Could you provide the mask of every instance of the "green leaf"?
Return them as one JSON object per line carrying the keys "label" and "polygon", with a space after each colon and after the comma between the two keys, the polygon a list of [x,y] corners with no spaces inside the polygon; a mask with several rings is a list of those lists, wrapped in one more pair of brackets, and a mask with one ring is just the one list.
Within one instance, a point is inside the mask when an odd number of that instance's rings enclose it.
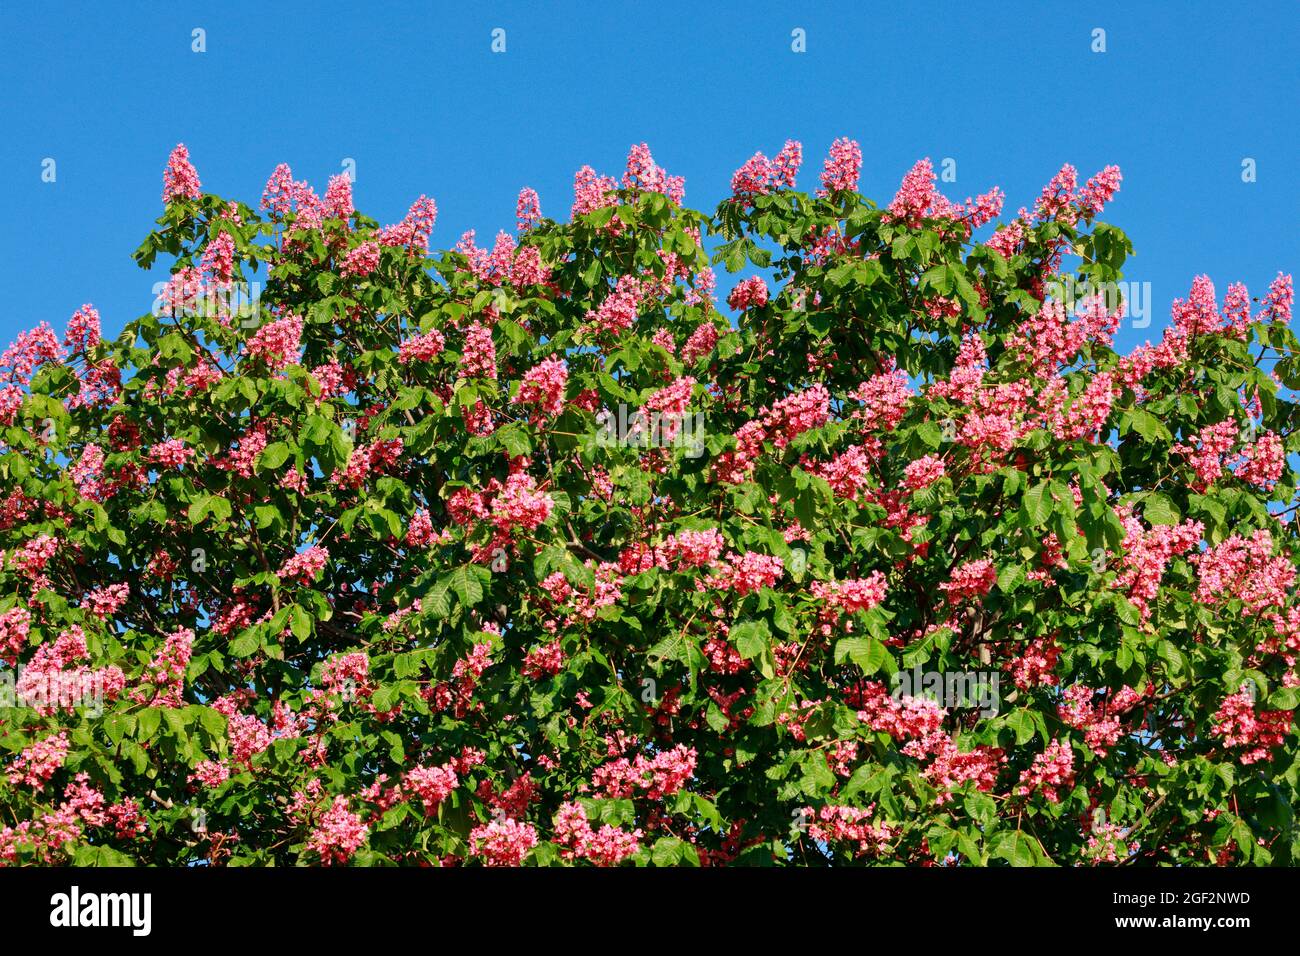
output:
{"label": "green leaf", "polygon": [[1050,482],[1042,481],[1026,491],[1022,497],[1021,513],[1023,522],[1027,527],[1035,528],[1044,525],[1053,513],[1054,503],[1050,490]]}
{"label": "green leaf", "polygon": [[290,452],[288,444],[282,441],[269,444],[259,455],[257,463],[259,470],[268,471],[278,469],[288,459]]}
{"label": "green leaf", "polygon": [[874,638],[857,636],[842,638],[835,644],[834,657],[836,663],[842,663],[846,660],[852,660],[866,675],[870,675],[881,669],[888,657],[888,652],[882,643]]}
{"label": "green leaf", "polygon": [[457,596],[464,607],[469,608],[475,607],[483,598],[483,589],[477,577],[468,566],[462,566],[453,571],[447,580],[451,589]]}
{"label": "green leaf", "polygon": [[765,620],[749,620],[741,623],[731,628],[729,637],[743,659],[757,662],[758,669],[763,676],[770,679],[775,675],[775,664],[770,645],[770,631]]}

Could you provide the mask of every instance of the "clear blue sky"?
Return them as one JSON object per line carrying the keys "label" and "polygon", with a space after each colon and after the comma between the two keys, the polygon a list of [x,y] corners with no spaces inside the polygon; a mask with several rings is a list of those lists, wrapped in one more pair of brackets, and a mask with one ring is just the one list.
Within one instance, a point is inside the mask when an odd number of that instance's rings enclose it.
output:
{"label": "clear blue sky", "polygon": [[[811,187],[831,139],[848,134],[863,144],[863,192],[884,204],[916,158],[957,159],[958,181],[944,190],[958,200],[1001,184],[1012,214],[1067,160],[1085,177],[1110,162],[1122,166],[1125,185],[1105,217],[1128,231],[1138,250],[1127,278],[1151,283],[1157,311],[1151,328],[1121,333],[1121,349],[1159,334],[1172,298],[1185,294],[1194,273],[1208,272],[1222,291],[1239,279],[1258,295],[1276,272],[1300,267],[1300,132],[1297,127],[1300,4],[997,2],[977,11],[973,3],[784,2],[420,3],[18,3],[0,5],[0,289],[0,340],[45,319],[59,330],[82,301],[98,305],[108,334],[150,308],[152,280],[129,258],[160,211],[161,173],[171,146],[185,141],[207,190],[254,203],[278,161],[321,190],[346,157],[356,159],[358,207],[384,222],[396,221],[422,191],[435,197],[441,210],[434,245],[450,246],[467,227],[487,236],[513,225],[514,198],[523,184],[538,188],[546,214],[567,217],[573,172],[584,163],[617,174],[631,142],[648,141],[659,164],[687,179],[687,204],[709,210],[726,194],[730,173],[758,148],[772,155],[789,136],[804,141],[803,186]],[[506,29],[506,53],[491,53],[491,30]],[[1242,183],[1244,157],[1257,161],[1258,182]],[[807,53],[791,52],[793,29],[806,30]],[[42,160],[57,161],[57,182],[41,182]],[[206,53],[191,52],[193,28],[206,30]],[[1106,30],[1106,53],[1092,52],[1094,27]]]}

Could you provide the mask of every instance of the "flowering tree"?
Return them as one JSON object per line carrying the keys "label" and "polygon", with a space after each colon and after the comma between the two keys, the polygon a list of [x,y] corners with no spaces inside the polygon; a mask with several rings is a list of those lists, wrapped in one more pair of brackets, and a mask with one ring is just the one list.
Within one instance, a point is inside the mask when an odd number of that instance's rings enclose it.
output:
{"label": "flowering tree", "polygon": [[[1124,307],[1111,295],[1130,243],[1097,217],[1121,180],[1112,166],[1081,186],[1067,165],[1030,208],[999,224],[1001,191],[957,203],[938,193],[929,161],[916,164],[884,210],[857,194],[862,152],[847,138],[834,143],[814,193],[797,191],[801,146],[748,160],[712,217],[683,207],[683,183],[634,146],[622,179],[580,170],[569,223],[545,219],[531,189],[519,195],[518,234],[429,255],[436,205],[422,196],[401,222],[384,227],[354,210],[349,179],[334,177],[322,198],[279,166],[256,209],[204,193],[183,146],[166,166],[163,214],[136,259],[176,258],[154,309],[108,341],[88,304],[60,337],[44,323],[0,355],[0,656],[6,696],[0,715],[0,859],[7,863],[794,864],[1294,863],[1300,610],[1295,596],[1297,404],[1291,281],[1280,275],[1262,299],[1197,278],[1160,342],[1121,356],[1111,347]],[[710,259],[733,273],[756,266],[719,307]],[[953,691],[953,677],[978,680],[979,705]]]}

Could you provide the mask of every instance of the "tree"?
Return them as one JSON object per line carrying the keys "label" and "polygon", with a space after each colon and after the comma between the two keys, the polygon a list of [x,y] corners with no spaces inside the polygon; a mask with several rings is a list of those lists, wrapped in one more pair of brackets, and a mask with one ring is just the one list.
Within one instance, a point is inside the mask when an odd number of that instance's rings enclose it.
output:
{"label": "tree", "polygon": [[[77,311],[63,339],[44,323],[0,356],[3,737],[4,862],[389,864],[1288,863],[1296,862],[1296,488],[1296,369],[1291,279],[1280,275],[1260,302],[1234,284],[1221,307],[1208,277],[1197,278],[1160,342],[1121,356],[1112,347],[1128,239],[1097,217],[1121,182],[1113,166],[1081,186],[1065,166],[1031,209],[974,238],[1002,212],[999,189],[959,204],[940,195],[928,160],[917,164],[884,210],[857,194],[861,150],[847,138],[834,143],[815,194],[796,190],[802,147],[748,160],[712,217],[683,206],[683,184],[635,146],[622,179],[579,171],[570,223],[544,219],[533,191],[520,193],[518,234],[429,255],[437,206],[422,196],[402,221],[384,228],[353,209],[350,180],[335,176],[322,199],[281,165],[256,209],[204,193],[183,146],[167,163],[163,215],[135,258],[176,260],[153,310],[107,341],[91,305]],[[747,276],[718,307],[710,261]]]}

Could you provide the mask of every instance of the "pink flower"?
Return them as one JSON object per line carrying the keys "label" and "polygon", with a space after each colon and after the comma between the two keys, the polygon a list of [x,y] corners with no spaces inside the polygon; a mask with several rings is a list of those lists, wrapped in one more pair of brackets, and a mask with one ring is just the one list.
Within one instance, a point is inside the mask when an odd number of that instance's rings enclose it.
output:
{"label": "pink flower", "polygon": [[100,317],[97,311],[91,304],[87,303],[74,313],[69,321],[64,337],[63,344],[73,352],[84,352],[94,348],[101,340],[101,330]]}
{"label": "pink flower", "polygon": [[762,278],[757,275],[744,280],[739,283],[728,298],[728,305],[738,311],[761,307],[768,303],[768,290]]}
{"label": "pink flower", "polygon": [[560,641],[556,640],[531,650],[526,654],[521,670],[522,674],[526,677],[533,680],[540,680],[557,674],[563,669],[565,657]]}
{"label": "pink flower", "polygon": [[569,802],[562,805],[555,817],[555,841],[569,848],[565,853],[566,858],[585,859],[598,866],[615,866],[639,852],[639,839],[642,835],[642,830],[624,831],[610,825],[606,825],[593,832],[582,804]]}
{"label": "pink flower", "polygon": [[164,174],[162,199],[165,203],[182,198],[198,199],[201,194],[200,182],[196,170],[189,161],[187,148],[182,144],[178,144],[171,153]]}
{"label": "pink flower", "polygon": [[531,533],[549,518],[554,506],[553,500],[547,495],[536,490],[534,478],[523,472],[518,472],[508,477],[504,488],[492,504],[492,521],[503,532],[519,529]]}
{"label": "pink flower", "polygon": [[346,797],[340,795],[335,797],[330,807],[322,816],[318,825],[307,841],[306,849],[318,853],[324,865],[345,864],[366,841],[369,829],[361,820],[359,816],[349,811]]}
{"label": "pink flower", "polygon": [[981,596],[988,593],[997,579],[997,571],[991,559],[978,559],[961,564],[953,570],[949,580],[939,585],[940,590],[944,592],[950,601],[954,603],[964,598]]}
{"label": "pink flower", "polygon": [[530,369],[524,376],[517,394],[514,399],[514,403],[534,406],[540,415],[550,417],[557,415],[563,410],[565,389],[568,377],[567,367],[561,359],[547,359]]}
{"label": "pink flower", "polygon": [[732,175],[731,186],[735,198],[752,201],[754,196],[767,194],[782,187],[793,189],[802,160],[802,145],[797,141],[789,140],[774,160],[769,160],[763,153],[758,152]]}
{"label": "pink flower", "polygon": [[423,508],[418,510],[412,518],[408,528],[405,540],[407,544],[413,547],[423,547],[433,538],[434,534],[429,510]]}
{"label": "pink flower", "polygon": [[628,155],[626,169],[623,179],[624,188],[641,192],[651,191],[660,193],[679,205],[684,199],[684,179],[679,176],[671,176],[654,162],[649,149],[645,142],[631,147]]}
{"label": "pink flower", "polygon": [[1042,791],[1044,797],[1051,803],[1058,803],[1060,799],[1059,789],[1067,789],[1073,786],[1074,778],[1074,760],[1072,750],[1068,742],[1057,740],[1048,745],[1044,752],[1036,756],[1030,768],[1022,773],[1017,793],[1022,796],[1028,796],[1038,790]]}
{"label": "pink flower", "polygon": [[832,145],[821,176],[821,188],[818,194],[823,196],[837,192],[857,189],[862,163],[861,149],[857,142],[846,137],[835,140]]}
{"label": "pink flower", "polygon": [[406,792],[419,799],[423,805],[426,815],[435,814],[439,806],[456,788],[459,782],[457,774],[450,763],[439,767],[417,767],[407,772],[403,778],[403,786]]}
{"label": "pink flower", "polygon": [[635,276],[625,275],[619,278],[615,291],[606,297],[597,310],[588,310],[586,317],[596,335],[617,336],[630,329],[636,320],[641,299],[641,285]]}
{"label": "pink flower", "polygon": [[1089,179],[1079,194],[1078,199],[1079,206],[1085,215],[1094,216],[1098,214],[1119,189],[1122,178],[1120,167],[1111,164]]}
{"label": "pink flower", "polygon": [[506,818],[493,821],[485,826],[478,826],[471,830],[469,838],[472,854],[483,859],[485,866],[499,866],[518,867],[538,842],[537,832],[531,824]]}
{"label": "pink flower", "polygon": [[438,210],[434,199],[421,195],[411,206],[401,223],[386,227],[380,231],[377,238],[381,245],[407,248],[409,252],[425,255],[429,250],[429,238],[436,222]]}
{"label": "pink flower", "polygon": [[1170,447],[1170,453],[1183,455],[1188,459],[1202,487],[1208,487],[1222,476],[1224,469],[1223,457],[1236,445],[1239,434],[1239,426],[1234,420],[1228,419],[1213,425],[1207,426],[1196,433],[1191,439],[1192,444],[1178,443]]}
{"label": "pink flower", "polygon": [[521,234],[539,225],[542,220],[540,202],[537,192],[531,188],[527,187],[520,190],[516,205],[517,228]]}
{"label": "pink flower", "polygon": [[364,277],[369,275],[378,267],[380,260],[380,244],[371,240],[356,246],[347,253],[341,265],[340,271],[342,275],[349,276]]}
{"label": "pink flower", "polygon": [[9,784],[13,786],[24,785],[40,790],[44,785],[63,764],[69,749],[69,740],[66,730],[44,738],[22,751],[8,769]]}
{"label": "pink flower", "polygon": [[909,463],[904,469],[904,486],[911,490],[920,490],[932,484],[945,475],[945,466],[944,461],[941,457],[933,455],[927,455]]}
{"label": "pink flower", "polygon": [[229,288],[233,282],[236,250],[234,239],[229,232],[222,231],[208,242],[200,261],[200,272],[210,283],[219,288]]}
{"label": "pink flower", "polygon": [[681,360],[685,366],[692,366],[712,352],[719,338],[719,334],[716,328],[709,322],[705,322],[696,328],[682,348],[681,353]]}
{"label": "pink flower", "polygon": [[18,605],[0,614],[0,659],[11,667],[16,666],[20,654],[26,650],[31,621],[31,614],[25,607]]}
{"label": "pink flower", "polygon": [[398,360],[400,364],[407,364],[416,361],[430,361],[438,357],[442,352],[445,346],[445,340],[441,333],[436,330],[431,330],[426,333],[405,341],[400,345]]}
{"label": "pink flower", "polygon": [[193,457],[195,451],[190,448],[181,439],[171,439],[154,446],[150,449],[149,459],[164,468],[179,469]]}
{"label": "pink flower", "polygon": [[1287,603],[1289,591],[1296,578],[1296,568],[1285,555],[1272,556],[1273,542],[1269,531],[1260,528],[1247,538],[1234,534],[1216,546],[1189,559],[1196,567],[1199,577],[1194,599],[1205,604],[1214,605],[1235,599],[1241,599],[1247,612],[1256,613],[1270,607],[1283,607]]}
{"label": "pink flower", "polygon": [[886,579],[880,571],[873,571],[868,577],[860,579],[850,579],[829,582],[817,581],[813,582],[810,589],[814,596],[825,601],[829,607],[852,613],[877,607],[883,600],[887,591]]}
{"label": "pink flower", "polygon": [[492,337],[491,329],[480,323],[475,323],[466,331],[465,342],[461,359],[462,373],[468,377],[479,377],[495,380],[497,376],[495,348]]}
{"label": "pink flower", "polygon": [[330,177],[324,199],[324,207],[328,217],[347,220],[354,214],[353,193],[351,178],[345,174],[339,174]]}
{"label": "pink flower", "polygon": [[1280,436],[1270,431],[1265,431],[1256,443],[1245,446],[1232,463],[1237,478],[1267,491],[1271,490],[1280,478],[1284,469],[1284,450]]}
{"label": "pink flower", "polygon": [[1077,185],[1077,172],[1073,166],[1066,164],[1061,169],[1044,188],[1035,208],[1037,216],[1041,220],[1056,218],[1073,221],[1073,217],[1070,213],[1070,208],[1074,198],[1074,191]]}
{"label": "pink flower", "polygon": [[813,839],[828,843],[844,843],[850,846],[855,856],[878,856],[886,850],[894,835],[894,829],[886,823],[871,823],[876,804],[871,804],[863,808],[832,805],[826,805],[817,810],[810,807],[803,810],[804,817],[808,822],[808,833]]}
{"label": "pink flower", "polygon": [[192,781],[197,782],[209,789],[214,789],[230,778],[230,768],[224,763],[208,760],[203,760],[198,763],[188,778]]}
{"label": "pink flower", "polygon": [[232,763],[237,767],[250,767],[253,757],[267,750],[273,742],[272,734],[265,724],[256,717],[249,715],[233,714],[228,717],[227,730],[227,741]]}
{"label": "pink flower", "polygon": [[1246,748],[1240,757],[1242,764],[1247,765],[1268,759],[1270,749],[1283,743],[1291,728],[1294,713],[1284,710],[1256,712],[1255,702],[1244,686],[1241,691],[1225,699],[1213,717],[1214,725],[1211,734],[1222,738],[1225,747]]}
{"label": "pink flower", "polygon": [[278,371],[296,362],[299,356],[300,340],[303,329],[303,319],[296,315],[290,314],[260,327],[246,344],[248,355],[254,358],[260,358],[272,371]]}
{"label": "pink flower", "polygon": [[329,551],[323,547],[313,546],[286,560],[277,573],[278,577],[285,581],[292,581],[296,579],[299,583],[310,584],[325,567],[329,560]]}
{"label": "pink flower", "polygon": [[1294,300],[1294,291],[1292,275],[1280,273],[1270,284],[1269,290],[1263,301],[1263,309],[1259,319],[1288,326],[1291,320]]}
{"label": "pink flower", "polygon": [[803,432],[825,425],[829,419],[829,409],[830,395],[824,385],[818,384],[780,400],[763,417],[762,422],[770,439],[778,449],[784,448]]}
{"label": "pink flower", "polygon": [[574,174],[574,200],[570,214],[574,219],[602,208],[616,204],[616,198],[610,195],[617,187],[616,181],[610,176],[598,176],[590,166],[584,166]]}
{"label": "pink flower", "polygon": [[142,691],[136,692],[136,698],[142,702],[161,707],[182,707],[184,703],[182,699],[186,674],[191,657],[195,635],[192,629],[184,628],[175,631],[169,635],[154,657],[149,667],[147,682],[152,688],[152,697]]}
{"label": "pink flower", "polygon": [[734,590],[738,595],[743,596],[764,587],[772,587],[784,574],[784,565],[779,557],[750,552],[741,555],[733,552],[727,555],[723,563],[716,569],[715,576],[711,581],[712,586],[722,589]]}

